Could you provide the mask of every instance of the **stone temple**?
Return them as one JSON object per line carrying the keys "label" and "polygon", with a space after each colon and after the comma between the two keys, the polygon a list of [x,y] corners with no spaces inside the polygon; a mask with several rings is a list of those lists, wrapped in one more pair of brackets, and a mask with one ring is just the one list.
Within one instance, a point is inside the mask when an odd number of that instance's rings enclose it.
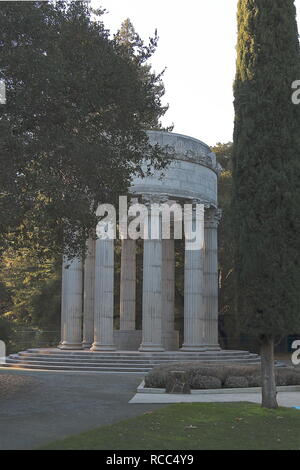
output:
{"label": "stone temple", "polygon": [[[257,360],[257,356],[241,351],[221,351],[218,339],[218,248],[217,235],[221,212],[218,208],[218,174],[220,170],[215,155],[206,144],[194,138],[178,134],[159,131],[148,131],[150,143],[168,147],[172,155],[171,162],[162,173],[157,171],[144,178],[135,178],[130,189],[132,203],[138,201],[144,204],[158,203],[201,204],[203,210],[199,230],[202,242],[196,250],[189,250],[189,241],[185,238],[184,273],[184,321],[183,342],[179,345],[179,332],[174,328],[175,266],[174,239],[148,239],[143,241],[143,256],[142,329],[136,329],[136,242],[131,239],[122,240],[120,288],[120,328],[114,331],[114,240],[92,239],[88,241],[88,253],[86,259],[65,260],[63,264],[62,285],[61,338],[58,348],[43,350],[31,350],[8,357],[7,365],[24,364],[28,367],[60,369],[148,371],[153,365],[172,360],[176,361],[197,359],[210,360],[232,360],[240,362],[252,362]],[[192,220],[195,212],[191,212]]]}
{"label": "stone temple", "polygon": [[[84,263],[77,259],[71,262],[67,260],[63,269],[62,291],[63,295],[62,310],[61,349],[71,349],[90,348],[94,351],[135,350],[150,352],[174,351],[179,349],[178,333],[174,328],[174,239],[144,240],[143,276],[142,331],[136,329],[135,321],[136,309],[136,242],[130,239],[122,240],[120,301],[120,329],[113,332],[114,296],[114,240],[89,240],[89,253]],[[157,203],[204,204],[205,210],[202,219],[203,242],[199,250],[185,250],[184,314],[184,342],[180,350],[188,351],[219,350],[218,337],[218,279],[217,232],[220,215],[217,198],[218,178],[218,166],[215,156],[207,145],[198,140],[182,135],[158,131],[147,132],[152,145],[158,144],[172,150],[172,160],[161,178],[161,171],[144,178],[135,178],[130,191],[133,198],[146,204]]]}

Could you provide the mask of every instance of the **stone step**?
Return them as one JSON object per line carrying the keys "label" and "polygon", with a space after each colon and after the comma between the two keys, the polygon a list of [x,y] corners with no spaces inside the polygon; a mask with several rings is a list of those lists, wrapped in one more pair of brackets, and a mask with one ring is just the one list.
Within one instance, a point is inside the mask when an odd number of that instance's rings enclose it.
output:
{"label": "stone step", "polygon": [[16,358],[20,358],[26,360],[33,360],[50,361],[54,360],[58,362],[60,361],[67,362],[71,361],[72,362],[78,361],[79,362],[100,362],[104,361],[108,363],[115,363],[116,361],[120,363],[148,363],[150,364],[155,363],[176,362],[202,360],[202,361],[211,360],[227,360],[227,361],[235,359],[255,359],[259,356],[249,354],[249,355],[240,356],[238,355],[233,355],[221,357],[217,357],[213,355],[206,356],[205,358],[201,359],[193,357],[189,358],[185,358],[178,356],[173,356],[161,358],[127,358],[119,357],[115,358],[109,357],[103,357],[99,358],[91,357],[82,357],[84,356],[76,357],[71,357],[67,355],[49,357],[49,355],[20,354],[18,355],[10,355],[9,357],[13,359]]}
{"label": "stone step", "polygon": [[[109,366],[128,367],[154,367],[152,366],[163,364],[178,363],[178,360],[172,360],[160,362],[153,362],[143,361],[145,362],[126,361],[120,362],[119,360],[114,362],[100,361],[75,361],[70,359],[58,360],[56,358],[50,361],[45,359],[36,358],[26,359],[19,357],[16,356],[7,358],[7,363],[13,363],[36,364],[47,364],[70,365],[75,365],[90,366],[97,365],[109,367]],[[241,361],[245,362],[254,361],[255,359],[249,357],[245,359],[237,358],[225,362],[230,362]],[[211,359],[206,362],[221,362],[216,359]]]}
{"label": "stone step", "polygon": [[128,367],[124,368],[114,367],[91,367],[69,366],[71,365],[66,366],[47,364],[40,365],[17,363],[13,363],[7,364],[2,364],[2,367],[23,369],[38,370],[66,371],[71,370],[69,371],[90,372],[122,372],[141,373],[145,373],[149,372],[152,368],[136,368]]}
{"label": "stone step", "polygon": [[[93,369],[98,370],[127,371],[131,369],[135,371],[139,370],[143,372],[151,370],[154,366],[159,364],[123,364],[117,363],[113,364],[101,363],[96,364],[86,363],[76,363],[68,362],[70,363],[60,362],[60,363],[53,361],[49,362],[41,361],[26,361],[14,359],[15,360],[10,359],[6,364],[7,367],[12,366],[26,367],[28,368],[32,367],[37,368],[44,369],[45,367],[60,370],[66,370],[70,369],[75,370],[91,370]],[[259,362],[252,360],[248,359],[248,360],[235,359],[229,363],[242,364],[256,364]],[[220,364],[220,362],[216,360],[210,360],[209,363],[212,364]]]}
{"label": "stone step", "polygon": [[161,364],[167,364],[185,362],[194,362],[194,361],[213,364],[222,363],[245,364],[258,364],[260,360],[259,356],[245,351],[215,351],[188,353],[177,352],[155,353],[125,352],[104,352],[64,351],[57,349],[30,349],[16,354],[12,354],[7,358],[6,367],[46,370],[55,370],[60,371],[67,370],[92,372],[96,371],[103,372],[134,372],[146,373],[154,367]]}
{"label": "stone step", "polygon": [[104,362],[92,363],[85,361],[76,362],[72,361],[66,362],[48,361],[30,360],[26,360],[15,358],[17,359],[12,359],[8,358],[6,362],[8,364],[26,364],[39,365],[41,366],[46,365],[50,365],[82,367],[107,367],[107,368],[115,366],[119,368],[127,367],[140,368],[152,368],[152,364],[142,364],[130,363],[132,364],[125,363],[121,364],[117,362],[113,364]]}
{"label": "stone step", "polygon": [[199,359],[204,360],[207,358],[228,358],[239,357],[258,356],[252,354],[248,352],[234,353],[212,353],[214,352],[206,353],[201,353],[189,354],[177,353],[165,354],[163,355],[159,354],[145,355],[144,353],[132,354],[129,355],[125,354],[120,355],[108,353],[101,354],[93,353],[79,353],[65,352],[52,354],[37,352],[30,352],[25,351],[18,353],[20,356],[49,357],[68,357],[82,359],[90,358],[97,359],[105,359],[114,360],[118,359],[139,360],[162,360],[167,359],[190,360]]}
{"label": "stone step", "polygon": [[119,356],[124,357],[159,357],[159,358],[168,356],[172,357],[175,355],[182,357],[186,357],[205,356],[209,354],[218,355],[244,355],[253,354],[248,351],[229,350],[215,351],[186,352],[182,351],[177,351],[155,352],[151,353],[147,352],[143,352],[115,351],[117,352],[111,351],[106,352],[83,350],[75,350],[45,349],[28,349],[28,350],[19,352],[18,354],[27,354],[31,353],[38,354],[60,355],[61,354],[70,356],[71,355],[86,355],[106,357],[110,356],[115,357]]}

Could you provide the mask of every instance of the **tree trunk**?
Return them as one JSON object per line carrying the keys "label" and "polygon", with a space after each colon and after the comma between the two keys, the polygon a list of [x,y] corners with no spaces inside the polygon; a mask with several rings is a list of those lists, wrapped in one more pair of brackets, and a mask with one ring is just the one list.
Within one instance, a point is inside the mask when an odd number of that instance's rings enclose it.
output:
{"label": "tree trunk", "polygon": [[261,364],[262,386],[262,407],[273,409],[278,408],[275,375],[274,352],[274,338],[264,337],[261,344]]}

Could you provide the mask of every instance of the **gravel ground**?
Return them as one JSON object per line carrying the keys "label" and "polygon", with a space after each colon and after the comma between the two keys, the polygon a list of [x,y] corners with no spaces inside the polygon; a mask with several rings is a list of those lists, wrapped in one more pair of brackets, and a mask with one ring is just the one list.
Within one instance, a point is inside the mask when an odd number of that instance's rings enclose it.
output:
{"label": "gravel ground", "polygon": [[38,382],[33,377],[18,375],[14,373],[0,373],[0,400],[11,399],[17,399],[17,397],[25,393],[30,393]]}
{"label": "gravel ground", "polygon": [[33,449],[63,437],[82,432],[104,425],[112,423],[160,408],[161,405],[133,405],[128,403],[135,393],[136,388],[143,378],[143,375],[116,374],[100,374],[65,372],[49,372],[0,369],[0,449]]}

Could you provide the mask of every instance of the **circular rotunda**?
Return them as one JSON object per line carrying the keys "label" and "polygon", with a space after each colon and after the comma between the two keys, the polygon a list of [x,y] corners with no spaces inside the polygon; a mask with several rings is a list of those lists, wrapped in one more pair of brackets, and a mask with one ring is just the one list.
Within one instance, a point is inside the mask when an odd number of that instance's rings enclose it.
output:
{"label": "circular rotunda", "polygon": [[[134,178],[130,190],[132,204],[138,201],[146,205],[157,204],[201,205],[203,210],[198,229],[202,239],[197,249],[189,250],[189,241],[185,239],[184,274],[184,323],[182,344],[179,344],[179,335],[174,326],[175,280],[175,268],[174,239],[152,238],[143,240],[143,256],[142,329],[136,329],[136,241],[128,238],[122,240],[120,287],[120,328],[114,331],[114,240],[89,239],[86,259],[65,260],[63,266],[62,291],[61,338],[59,348],[63,350],[73,350],[88,349],[92,351],[132,351],[160,353],[164,351],[177,351],[190,352],[219,350],[218,333],[218,268],[217,233],[220,214],[217,195],[219,166],[215,155],[206,144],[196,139],[178,134],[160,131],[148,131],[150,144],[168,148],[168,152],[172,155],[170,163],[163,171],[153,171],[150,176]],[[191,211],[194,218],[195,211]]]}

